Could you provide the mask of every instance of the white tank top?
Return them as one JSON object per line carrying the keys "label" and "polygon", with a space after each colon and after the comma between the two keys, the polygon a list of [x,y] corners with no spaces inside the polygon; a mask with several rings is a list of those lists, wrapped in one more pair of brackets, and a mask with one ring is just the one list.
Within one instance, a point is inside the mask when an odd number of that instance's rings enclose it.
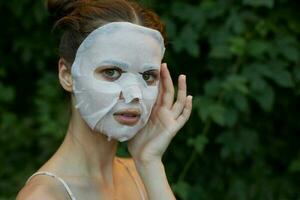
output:
{"label": "white tank top", "polygon": [[[26,182],[26,185],[34,176],[41,175],[49,176],[56,179],[57,180],[62,184],[71,200],[77,200],[67,183],[61,178],[58,176],[50,172],[44,171],[39,171],[30,176]],[[143,192],[142,187],[139,182],[140,181],[136,180],[128,167],[121,159],[117,159],[126,169],[129,174],[134,181],[141,197],[141,200],[146,200],[146,199]]]}

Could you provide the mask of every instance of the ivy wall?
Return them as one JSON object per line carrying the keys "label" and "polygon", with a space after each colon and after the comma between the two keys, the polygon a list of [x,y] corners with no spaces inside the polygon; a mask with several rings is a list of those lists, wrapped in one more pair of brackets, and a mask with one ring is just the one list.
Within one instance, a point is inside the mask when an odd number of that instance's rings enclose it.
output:
{"label": "ivy wall", "polygon": [[[190,93],[194,96],[194,108],[190,120],[173,141],[164,157],[164,161],[169,180],[178,198],[184,200],[243,199],[267,200],[277,199],[281,200],[300,199],[300,38],[300,5],[298,1],[286,0],[171,0],[144,0],[142,3],[158,12],[166,24],[168,33],[168,45],[165,60],[171,69],[174,80],[181,73],[186,74]],[[57,48],[59,35],[51,32],[52,22],[44,7],[43,1],[18,0],[0,1],[0,24],[1,28],[0,51],[0,200],[13,199],[28,177],[53,154],[60,144],[66,131],[69,114],[69,103],[68,98],[59,85],[57,77]],[[118,152],[122,155],[126,154],[124,146]]]}

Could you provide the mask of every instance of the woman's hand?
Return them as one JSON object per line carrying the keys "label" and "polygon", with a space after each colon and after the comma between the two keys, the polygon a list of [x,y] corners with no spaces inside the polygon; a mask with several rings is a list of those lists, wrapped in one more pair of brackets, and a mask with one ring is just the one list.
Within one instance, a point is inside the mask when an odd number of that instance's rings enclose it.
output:
{"label": "woman's hand", "polygon": [[135,162],[143,163],[146,164],[155,161],[161,161],[162,156],[169,144],[172,139],[189,118],[192,108],[192,96],[186,96],[186,78],[184,75],[180,75],[178,79],[178,90],[176,102],[174,104],[174,88],[172,80],[166,64],[162,64],[161,69],[161,74],[160,91],[156,103],[153,108],[151,115],[148,122],[144,128],[133,138],[128,142],[128,149],[131,155]]}

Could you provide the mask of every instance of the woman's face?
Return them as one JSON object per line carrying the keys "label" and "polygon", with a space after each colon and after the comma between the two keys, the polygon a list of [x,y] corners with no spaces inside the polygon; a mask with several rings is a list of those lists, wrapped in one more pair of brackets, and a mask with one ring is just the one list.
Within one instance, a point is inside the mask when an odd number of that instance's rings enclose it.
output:
{"label": "woman's face", "polygon": [[109,137],[123,141],[127,140],[134,136],[147,122],[158,93],[160,67],[164,52],[164,47],[162,38],[158,31],[125,22],[114,22],[103,26],[92,32],[84,41],[79,48],[74,62],[72,68],[72,75],[74,84],[73,88],[77,107],[82,117],[92,129],[102,133]]}

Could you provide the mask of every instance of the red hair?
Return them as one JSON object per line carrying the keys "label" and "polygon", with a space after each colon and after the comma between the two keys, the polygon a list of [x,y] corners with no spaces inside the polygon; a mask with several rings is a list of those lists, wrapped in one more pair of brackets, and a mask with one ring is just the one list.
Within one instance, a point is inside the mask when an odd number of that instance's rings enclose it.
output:
{"label": "red hair", "polygon": [[87,36],[90,33],[97,28],[107,23],[117,21],[124,21],[133,23],[154,29],[160,32],[166,42],[166,34],[164,25],[157,14],[151,10],[145,8],[138,4],[137,2],[129,0],[46,0],[48,10],[56,17],[56,22],[54,28],[62,29],[63,33],[60,40],[59,51],[60,57],[64,58],[69,64],[73,63],[78,47]]}

